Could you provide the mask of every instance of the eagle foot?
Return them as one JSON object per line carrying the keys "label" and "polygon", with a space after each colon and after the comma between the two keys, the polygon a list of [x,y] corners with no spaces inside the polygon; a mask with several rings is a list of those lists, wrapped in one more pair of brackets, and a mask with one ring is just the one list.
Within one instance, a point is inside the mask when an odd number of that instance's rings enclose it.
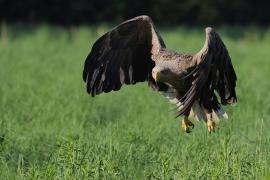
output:
{"label": "eagle foot", "polygon": [[207,120],[207,128],[209,133],[211,134],[211,133],[216,131],[216,129],[219,129],[219,124],[218,123],[213,121],[214,120]]}
{"label": "eagle foot", "polygon": [[181,125],[183,130],[187,133],[190,133],[193,128],[194,128],[194,124],[189,120],[188,119],[186,116],[182,121]]}

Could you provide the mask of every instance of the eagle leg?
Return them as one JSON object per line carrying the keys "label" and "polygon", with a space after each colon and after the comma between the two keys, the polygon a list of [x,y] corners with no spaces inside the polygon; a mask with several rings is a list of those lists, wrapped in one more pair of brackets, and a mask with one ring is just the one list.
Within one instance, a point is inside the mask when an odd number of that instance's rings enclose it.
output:
{"label": "eagle leg", "polygon": [[193,128],[194,128],[194,124],[189,120],[188,121],[188,116],[185,116],[181,123],[181,126],[183,130],[187,133],[190,133]]}
{"label": "eagle leg", "polygon": [[207,123],[206,121],[208,132],[210,133],[215,132],[216,129],[219,129],[219,121],[218,117],[215,117],[213,113],[215,112],[213,111],[212,113],[208,113],[207,116]]}
{"label": "eagle leg", "polygon": [[212,134],[210,133],[215,132],[215,123],[210,119],[208,119],[207,122],[207,128],[209,133]]}

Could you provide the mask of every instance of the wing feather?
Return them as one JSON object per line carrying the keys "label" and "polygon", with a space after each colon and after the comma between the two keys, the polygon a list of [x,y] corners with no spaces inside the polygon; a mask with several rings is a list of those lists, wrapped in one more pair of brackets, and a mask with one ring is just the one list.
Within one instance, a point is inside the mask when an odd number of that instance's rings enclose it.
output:
{"label": "wing feather", "polygon": [[90,53],[87,57],[85,62],[83,74],[83,78],[87,85],[87,92],[93,96],[94,96],[103,92],[109,92],[113,90],[119,90],[123,84],[133,84],[147,80],[151,82],[151,73],[152,69],[155,64],[153,61],[152,56],[159,52],[160,48],[165,48],[165,45],[162,39],[156,31],[152,21],[148,16],[139,16],[124,22],[102,36],[95,42]]}
{"label": "wing feather", "polygon": [[206,40],[204,45],[200,52],[193,56],[194,67],[197,71],[194,71],[192,79],[191,78],[192,83],[189,89],[186,93],[181,100],[183,107],[179,110],[178,115],[181,115],[189,111],[193,104],[197,99],[208,109],[215,109],[218,107],[218,103],[217,99],[215,95],[215,91],[219,94],[222,104],[233,104],[237,102],[237,99],[235,91],[236,83],[237,78],[232,64],[231,59],[225,45],[217,33],[211,28],[206,28]]}

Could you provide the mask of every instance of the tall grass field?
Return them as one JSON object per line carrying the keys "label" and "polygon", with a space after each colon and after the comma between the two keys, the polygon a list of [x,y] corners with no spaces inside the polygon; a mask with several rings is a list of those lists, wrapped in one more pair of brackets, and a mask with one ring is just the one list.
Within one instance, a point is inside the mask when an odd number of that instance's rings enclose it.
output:
{"label": "tall grass field", "polygon": [[[221,36],[228,49],[238,77],[237,86],[238,104],[234,107],[225,107],[230,119],[222,121],[220,130],[215,133],[209,134],[204,123],[195,121],[195,127],[191,134],[187,134],[182,131],[180,125],[181,118],[175,118],[174,106],[158,93],[152,91],[147,87],[147,83],[139,83],[133,86],[125,86],[119,91],[101,95],[93,98],[86,93],[86,88],[82,78],[82,72],[85,59],[96,39],[112,27],[105,25],[89,27],[85,26],[66,28],[44,25],[38,26],[13,25],[5,27],[0,40],[0,179],[144,179],[270,179],[270,29],[264,29],[253,27],[217,27],[216,30]],[[173,27],[175,28],[158,28],[168,48],[181,52],[197,53],[202,47],[205,39],[204,28]]]}

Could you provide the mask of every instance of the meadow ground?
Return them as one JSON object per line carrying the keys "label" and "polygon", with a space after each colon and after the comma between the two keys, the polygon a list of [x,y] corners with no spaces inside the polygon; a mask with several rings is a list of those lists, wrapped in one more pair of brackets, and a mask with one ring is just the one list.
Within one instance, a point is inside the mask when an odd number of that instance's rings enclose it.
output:
{"label": "meadow ground", "polygon": [[[8,28],[8,37],[0,40],[0,179],[144,179],[270,179],[270,79],[270,30],[266,29],[230,27],[222,27],[217,29],[223,38],[232,58],[238,77],[237,87],[238,101],[237,107],[225,107],[230,117],[228,121],[223,121],[220,130],[212,135],[208,134],[205,125],[200,122],[195,122],[195,128],[191,134],[186,134],[180,130],[179,118],[175,119],[174,108],[166,99],[148,88],[146,83],[140,83],[135,86],[125,86],[120,91],[102,95],[92,99],[86,92],[85,85],[82,80],[82,72],[84,60],[96,38],[107,30],[109,26],[80,27],[67,30],[57,27],[50,27],[46,26],[32,27],[14,25]],[[161,33],[168,47],[178,51],[195,53],[203,46],[205,36],[203,28],[176,27],[172,29],[163,28]]]}

